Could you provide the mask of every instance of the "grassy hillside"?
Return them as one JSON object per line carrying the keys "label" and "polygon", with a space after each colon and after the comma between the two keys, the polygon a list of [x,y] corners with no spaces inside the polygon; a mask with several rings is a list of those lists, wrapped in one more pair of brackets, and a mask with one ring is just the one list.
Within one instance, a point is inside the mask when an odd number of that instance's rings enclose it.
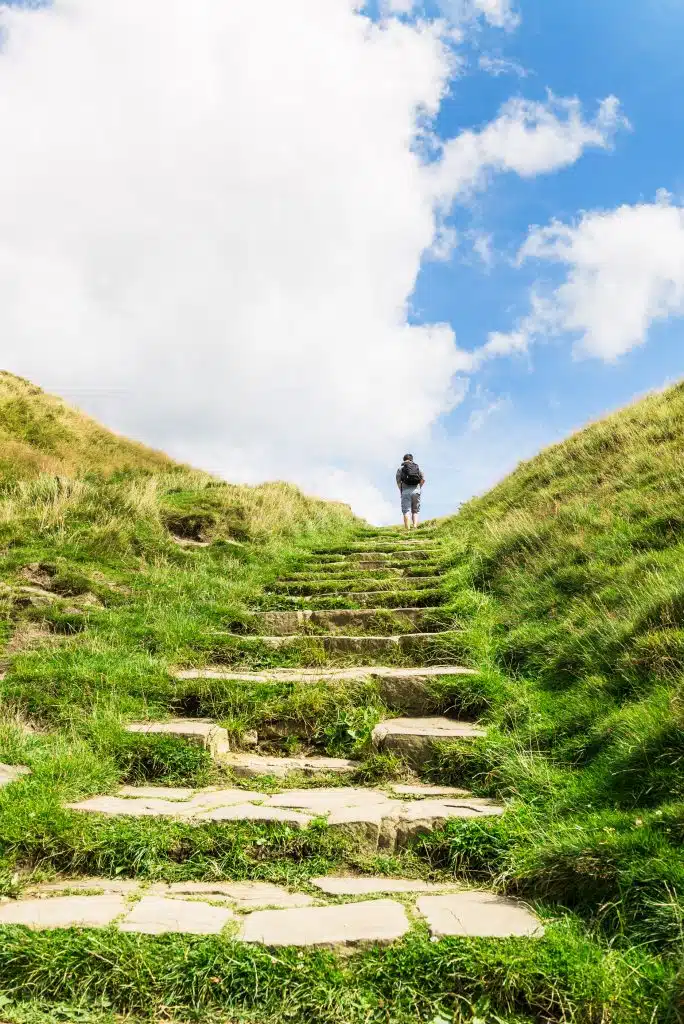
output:
{"label": "grassy hillside", "polygon": [[43,473],[62,476],[82,475],[89,472],[107,476],[115,471],[160,471],[172,469],[175,464],[165,455],[116,435],[56,397],[47,394],[31,383],[5,371],[0,371],[0,482],[33,478]]}
{"label": "grassy hillside", "polygon": [[[433,943],[422,933],[387,949],[361,951],[345,960],[328,951],[240,949],[218,938],[123,936],[105,932],[33,933],[5,929],[0,936],[0,1018],[19,1024],[71,1021],[114,1024],[116,1010],[144,1019],[262,1024],[283,1020],[348,1024],[679,1024],[684,1018],[684,686],[684,468],[684,387],[675,387],[598,423],[523,465],[490,493],[434,527],[449,602],[434,613],[461,626],[438,651],[440,662],[464,661],[481,670],[435,691],[433,714],[447,710],[482,719],[487,737],[444,750],[424,769],[424,777],[513,800],[502,817],[457,820],[390,855],[365,853],[355,841],[320,827],[302,833],[277,824],[196,825],[161,819],[102,819],[68,813],[62,803],[129,784],[226,784],[204,751],[153,736],[142,740],[123,731],[126,720],[179,714],[213,717],[238,737],[263,724],[281,723],[294,750],[302,735],[320,752],[365,758],[372,726],[390,713],[372,683],[245,683],[174,679],[176,666],[317,665],[322,654],[311,636],[288,654],[269,651],[254,637],[249,608],[269,607],[264,591],[322,544],[338,551],[368,533],[344,506],[309,499],[285,483],[246,488],[222,484],[115,437],[58,403],[60,426],[81,431],[83,458],[36,476],[42,445],[23,420],[0,419],[8,441],[22,447],[0,490],[0,762],[29,765],[33,774],[0,794],[0,899],[57,873],[176,879],[264,879],[300,885],[325,872],[356,870],[439,880],[457,878],[528,900],[547,921],[547,936],[540,945],[470,939]],[[377,754],[363,760],[358,781],[373,783],[404,769]],[[35,421],[50,420],[53,400],[28,387]],[[96,457],[99,442],[110,452],[104,473]],[[382,584],[382,574],[370,571],[362,585]],[[59,459],[74,451],[65,441]]]}
{"label": "grassy hillside", "polygon": [[499,872],[510,890],[548,898],[578,913],[612,942],[627,949],[658,950],[679,967],[684,949],[684,460],[684,385],[679,385],[606,418],[524,464],[488,494],[464,507],[459,516],[442,522],[439,529],[449,547],[451,607],[464,624],[463,651],[488,669],[487,681],[477,698],[489,706],[490,735],[459,756],[445,755],[439,776],[474,779],[480,791],[521,795],[528,806],[512,829],[491,828],[486,868],[479,846],[470,850],[444,844],[439,854],[474,872]]}

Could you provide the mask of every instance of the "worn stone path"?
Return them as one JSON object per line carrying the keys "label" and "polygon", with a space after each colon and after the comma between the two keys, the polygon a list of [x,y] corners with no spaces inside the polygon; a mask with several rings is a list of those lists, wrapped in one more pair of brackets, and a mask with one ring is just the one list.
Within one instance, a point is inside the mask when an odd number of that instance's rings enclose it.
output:
{"label": "worn stone path", "polygon": [[22,777],[30,773],[29,768],[24,766],[11,766],[0,763],[0,789],[16,781]]}
{"label": "worn stone path", "polygon": [[299,829],[306,828],[322,817],[330,828],[353,833],[368,849],[394,850],[400,848],[417,835],[438,827],[451,819],[481,817],[501,814],[504,808],[491,801],[454,790],[428,788],[428,794],[423,795],[420,786],[391,786],[387,788],[341,787],[285,790],[272,796],[240,789],[208,789],[197,790],[157,787],[123,787],[115,796],[100,796],[67,805],[70,810],[112,816],[165,817],[197,824],[220,821],[277,822]]}
{"label": "worn stone path", "polygon": [[[479,724],[434,714],[436,685],[474,674],[474,670],[455,663],[448,652],[458,649],[458,625],[445,607],[439,546],[430,535],[380,539],[370,536],[344,548],[313,551],[307,564],[275,583],[245,626],[253,632],[232,637],[236,652],[253,652],[256,645],[287,657],[295,666],[251,671],[222,666],[178,670],[178,684],[227,680],[250,685],[372,682],[392,716],[374,726],[368,748],[398,756],[410,771],[419,772],[442,745],[474,742],[486,732]],[[265,882],[235,881],[144,883],[134,879],[64,879],[35,887],[18,900],[0,900],[0,925],[24,925],[30,928],[115,927],[125,932],[224,935],[227,939],[270,946],[322,946],[340,948],[397,941],[414,927],[427,927],[434,941],[446,936],[539,937],[544,930],[529,908],[488,891],[471,890],[455,882],[441,883],[408,878],[340,875],[314,878],[299,892]],[[127,723],[130,733],[164,735],[205,748],[216,763],[239,781],[234,786],[205,788],[133,786],[65,805],[74,814],[169,819],[192,826],[253,823],[303,830],[322,824],[351,836],[361,852],[394,854],[416,837],[456,820],[503,814],[505,807],[455,787],[406,781],[379,786],[335,785],[290,789],[276,783],[290,776],[347,775],[351,781],[360,765],[351,759],[326,756],[312,749],[292,756],[278,756],[272,742],[289,737],[290,723],[267,723],[243,734],[238,743],[218,721],[190,717]],[[22,768],[0,766],[0,787],[21,777]],[[296,666],[306,642],[323,664]],[[270,791],[242,788],[239,779],[271,779]]]}
{"label": "worn stone path", "polygon": [[[95,878],[68,879],[36,886],[24,899],[0,901],[0,926],[19,925],[38,930],[76,927],[105,928],[155,935],[175,932],[198,935],[224,934],[233,940],[270,946],[344,947],[391,942],[403,937],[416,921],[424,921],[435,939],[451,935],[504,937],[510,935],[537,937],[544,933],[539,921],[524,905],[479,890],[468,890],[453,884],[432,884],[409,879],[330,877],[312,880],[314,894],[292,891],[265,882],[220,882],[142,883],[135,880]],[[385,898],[365,899],[390,893],[401,894],[403,903]],[[338,900],[333,904],[325,902],[329,897]]]}

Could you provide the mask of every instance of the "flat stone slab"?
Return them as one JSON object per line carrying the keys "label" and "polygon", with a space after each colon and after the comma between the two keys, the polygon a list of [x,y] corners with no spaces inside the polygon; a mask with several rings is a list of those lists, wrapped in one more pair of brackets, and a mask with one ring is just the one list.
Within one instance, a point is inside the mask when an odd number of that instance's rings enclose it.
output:
{"label": "flat stone slab", "polygon": [[174,801],[184,801],[188,800],[192,797],[194,790],[187,788],[175,787],[139,786],[123,786],[117,791],[117,795],[123,797],[132,797],[139,798],[144,797]]}
{"label": "flat stone slab", "polygon": [[204,821],[275,822],[285,824],[297,828],[307,827],[311,822],[311,816],[279,808],[249,804],[242,804],[234,806],[218,807],[199,815],[197,820]]}
{"label": "flat stone slab", "polygon": [[33,929],[81,927],[107,927],[128,908],[122,895],[113,894],[103,895],[78,895],[19,901],[0,906],[0,925],[24,925]]}
{"label": "flat stone slab", "polygon": [[316,818],[324,818],[330,828],[356,829],[360,841],[375,848],[390,850],[402,846],[415,835],[439,827],[447,820],[501,814],[505,808],[490,801],[468,795],[447,795],[419,798],[412,793],[403,800],[401,794],[388,795],[382,788],[326,787],[288,790],[273,795],[236,789],[207,789],[198,791],[185,801],[148,797],[149,787],[141,787],[142,795],[138,798],[133,787],[127,787],[128,797],[95,797],[67,807],[82,812],[146,817],[153,816],[169,817],[195,824],[206,822],[271,822],[284,824],[294,828],[307,828]]}
{"label": "flat stone slab", "polygon": [[294,946],[306,947],[321,946],[337,947],[354,946],[365,943],[386,944],[401,938],[409,929],[409,922],[404,907],[399,903],[387,899],[329,907],[321,907],[296,910],[255,912],[245,920],[240,937],[245,942],[260,943],[271,947]]}
{"label": "flat stone slab", "polygon": [[[265,882],[204,881],[164,882],[147,883],[139,879],[112,879],[91,877],[78,879],[65,879],[48,883],[41,883],[32,888],[31,896],[53,897],[57,894],[70,894],[77,892],[85,894],[114,893],[131,897],[162,897],[166,900],[189,898],[202,901],[228,903],[240,910],[275,907],[284,909],[310,906],[314,901],[310,895],[298,892],[291,892],[280,886]],[[7,906],[20,906],[18,902]]]}
{"label": "flat stone slab", "polygon": [[[279,886],[258,882],[191,882],[146,884],[138,881],[88,878],[49,883],[38,887],[43,896],[0,904],[0,926],[22,925],[34,929],[118,927],[121,931],[151,934],[177,933],[196,934],[218,934],[230,925],[239,930],[235,936],[243,941],[271,946],[353,946],[365,943],[389,943],[402,937],[410,929],[406,911],[400,903],[385,898],[329,906],[312,906],[311,895],[287,892]],[[458,936],[503,938],[543,936],[542,922],[523,904],[486,891],[464,890],[454,883],[433,883],[403,878],[326,876],[312,880],[312,884],[327,896],[352,898],[393,893],[417,896],[416,911],[427,921],[432,937]],[[53,895],[59,885],[73,889],[83,886],[83,893],[75,895]],[[119,892],[105,891],[120,882],[126,885]],[[100,895],[89,895],[86,889],[106,890]],[[285,909],[254,910],[268,905]],[[247,912],[246,916],[237,916],[239,909]]]}
{"label": "flat stone slab", "polygon": [[182,818],[198,817],[205,814],[215,808],[224,808],[262,798],[262,794],[238,789],[209,789],[197,791],[189,800],[179,800],[176,796],[169,798],[148,796],[150,787],[141,787],[141,793],[136,792],[136,787],[126,787],[127,796],[104,796],[94,797],[78,803],[66,804],[67,809],[111,815],[136,816],[166,816]]}
{"label": "flat stone slab", "polygon": [[410,784],[391,784],[390,789],[399,796],[431,797],[470,796],[469,791],[455,787],[432,785]]}
{"label": "flat stone slab", "polygon": [[228,753],[230,749],[227,730],[217,726],[213,721],[196,719],[175,719],[170,721],[158,722],[145,722],[131,723],[126,726],[126,730],[131,733],[154,734],[167,735],[199,745],[208,750],[213,758],[218,759]]}
{"label": "flat stone slab", "polygon": [[168,893],[173,896],[192,896],[209,898],[223,898],[240,909],[251,909],[255,907],[275,907],[285,909],[310,906],[314,902],[312,897],[305,893],[290,892],[279,886],[264,882],[190,882],[171,883],[168,887]]}
{"label": "flat stone slab", "polygon": [[[328,578],[318,581],[287,582],[283,581],[272,586],[270,592],[280,595],[285,594],[314,597],[319,596],[330,596],[343,591],[350,594],[359,593],[373,593],[380,594],[398,589],[396,585],[399,581],[403,585],[401,589],[408,589],[407,579],[394,580],[390,579],[373,579],[372,576],[362,577],[350,577]],[[411,579],[410,588],[416,591],[432,588],[438,588],[443,582],[442,576],[419,576]]]}
{"label": "flat stone slab", "polygon": [[266,801],[266,806],[295,808],[307,810],[319,814],[335,811],[342,807],[375,806],[384,806],[391,802],[382,790],[349,787],[291,790],[269,797]]}
{"label": "flat stone slab", "polygon": [[[369,635],[319,634],[307,638],[322,647],[327,654],[357,654],[365,658],[380,657],[398,652],[414,659],[422,659],[426,648],[434,644],[436,638],[443,639],[449,637],[449,631],[444,630],[440,632],[422,633],[400,633],[385,636]],[[277,636],[262,636],[254,638],[272,648],[281,649],[290,646],[299,646],[303,638],[302,634]]]}
{"label": "flat stone slab", "polygon": [[145,897],[137,904],[120,925],[120,930],[126,932],[136,932],[148,934],[159,934],[175,932],[194,934],[219,934],[224,927],[235,919],[233,911],[224,907],[214,906],[203,902],[166,898],[162,896],[151,895]]}
{"label": "flat stone slab", "polygon": [[249,672],[233,671],[222,668],[209,667],[201,669],[188,669],[177,672],[174,677],[178,680],[224,680],[254,682],[291,682],[348,681],[374,679],[407,680],[423,681],[443,677],[478,674],[475,669],[454,665],[442,666],[433,666],[412,668],[375,666],[344,668],[318,668],[274,669],[257,672]]}
{"label": "flat stone slab", "polygon": [[75,879],[65,879],[49,883],[41,883],[31,889],[37,894],[50,894],[67,891],[71,892],[108,893],[115,893],[127,895],[136,893],[140,888],[140,881],[133,879],[111,879],[94,877]]}
{"label": "flat stone slab", "polygon": [[412,603],[425,607],[437,607],[444,603],[444,592],[437,588],[409,589],[409,582],[402,580],[402,590],[387,590],[370,592],[360,591],[351,592],[347,591],[309,595],[277,595],[278,599],[283,605],[302,608],[306,607],[317,610],[332,609],[348,603],[360,608],[377,609],[392,609]]}
{"label": "flat stone slab", "polygon": [[312,776],[329,773],[338,774],[348,773],[358,768],[358,763],[347,759],[311,756],[283,757],[271,757],[253,754],[234,753],[227,756],[223,762],[237,777],[252,778],[263,776],[272,776],[278,778],[285,778],[298,772],[306,776]]}
{"label": "flat stone slab", "polygon": [[432,754],[437,744],[481,737],[486,736],[486,731],[469,722],[457,721],[440,717],[432,718],[399,718],[385,721],[376,726],[372,734],[372,744],[375,749],[381,751],[391,751],[398,754],[414,767],[420,767]]}
{"label": "flat stone slab", "polygon": [[431,883],[418,880],[378,877],[328,876],[310,880],[312,884],[328,895],[339,896],[363,896],[376,894],[399,893],[442,893],[460,890],[461,886],[451,883]]}
{"label": "flat stone slab", "polygon": [[456,894],[422,896],[417,903],[417,910],[426,918],[432,936],[437,939],[449,936],[489,937],[501,938],[510,937],[542,937],[544,929],[536,916],[522,904],[506,899],[485,891],[464,891]]}
{"label": "flat stone slab", "polygon": [[425,608],[398,608],[390,610],[362,609],[315,610],[276,611],[254,614],[254,621],[270,632],[274,636],[290,636],[301,632],[312,626],[333,630],[339,628],[364,628],[370,625],[384,613],[399,617],[414,626],[421,623],[429,613]]}
{"label": "flat stone slab", "polygon": [[30,768],[23,766],[13,766],[0,764],[0,789],[16,781],[23,776],[30,774]]}

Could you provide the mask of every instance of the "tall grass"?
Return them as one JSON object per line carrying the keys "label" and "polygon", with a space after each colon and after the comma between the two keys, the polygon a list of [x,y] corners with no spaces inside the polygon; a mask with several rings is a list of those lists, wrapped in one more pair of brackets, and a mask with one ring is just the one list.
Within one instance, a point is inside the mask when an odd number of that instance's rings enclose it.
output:
{"label": "tall grass", "polygon": [[680,849],[684,830],[684,384],[644,400],[592,426],[525,463],[489,493],[464,507],[459,516],[440,522],[437,533],[448,548],[450,605],[464,624],[464,649],[501,679],[489,707],[490,736],[458,755],[446,753],[436,772],[455,781],[471,780],[482,792],[517,794],[534,810],[534,827],[509,834],[497,861],[510,889],[547,896],[581,912],[616,943],[644,943],[681,958],[684,903],[684,862]]}

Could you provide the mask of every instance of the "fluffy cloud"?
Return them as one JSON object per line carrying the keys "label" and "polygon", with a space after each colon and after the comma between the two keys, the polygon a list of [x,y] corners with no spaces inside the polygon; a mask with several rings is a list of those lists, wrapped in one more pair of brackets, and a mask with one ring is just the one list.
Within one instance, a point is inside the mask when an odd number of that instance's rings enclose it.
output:
{"label": "fluffy cloud", "polygon": [[510,31],[518,26],[520,19],[512,0],[438,0],[438,5],[444,14],[455,24],[460,24],[483,16],[487,23],[494,27]]}
{"label": "fluffy cloud", "polygon": [[[457,26],[482,18],[492,26],[510,31],[518,26],[520,19],[511,0],[437,0],[437,6],[452,25]],[[409,14],[417,10],[425,10],[425,0],[381,0],[381,7],[385,13]]]}
{"label": "fluffy cloud", "polygon": [[[460,192],[483,181],[488,170],[530,174],[575,160],[587,145],[606,145],[619,117],[609,102],[595,122],[585,123],[578,106],[510,104],[493,125],[448,143],[442,153],[425,160],[418,144],[423,128],[437,112],[450,75],[451,57],[434,24],[391,18],[376,26],[360,14],[355,0],[264,0],[258,5],[209,0],[59,0],[38,12],[0,6],[5,43],[0,60],[0,348],[3,366],[71,397],[113,426],[238,481],[282,476],[354,504],[358,512],[384,516],[369,480],[401,451],[426,439],[435,420],[463,397],[457,374],[473,364],[447,325],[409,325],[406,312],[424,254],[435,242],[443,212]],[[478,4],[491,20],[507,7]]]}
{"label": "fluffy cloud", "polygon": [[556,170],[576,162],[587,148],[609,148],[616,132],[627,124],[620,111],[619,103],[615,97],[608,97],[600,103],[596,117],[590,122],[584,118],[581,105],[577,99],[563,99],[550,95],[547,104],[515,98],[505,104],[497,118],[480,131],[465,131],[444,145],[442,161],[435,167],[436,194],[450,200],[452,196],[485,185],[488,173],[514,172],[526,178]]}
{"label": "fluffy cloud", "polygon": [[612,361],[645,341],[650,327],[656,320],[684,315],[684,210],[663,195],[656,203],[621,206],[611,211],[596,211],[585,214],[576,225],[553,224],[532,231],[520,253],[520,259],[538,259],[558,264],[565,269],[562,282],[548,294],[535,296],[531,313],[513,334],[505,336],[513,348],[524,349],[534,337],[549,334],[568,333],[578,338],[576,349],[578,354]]}

